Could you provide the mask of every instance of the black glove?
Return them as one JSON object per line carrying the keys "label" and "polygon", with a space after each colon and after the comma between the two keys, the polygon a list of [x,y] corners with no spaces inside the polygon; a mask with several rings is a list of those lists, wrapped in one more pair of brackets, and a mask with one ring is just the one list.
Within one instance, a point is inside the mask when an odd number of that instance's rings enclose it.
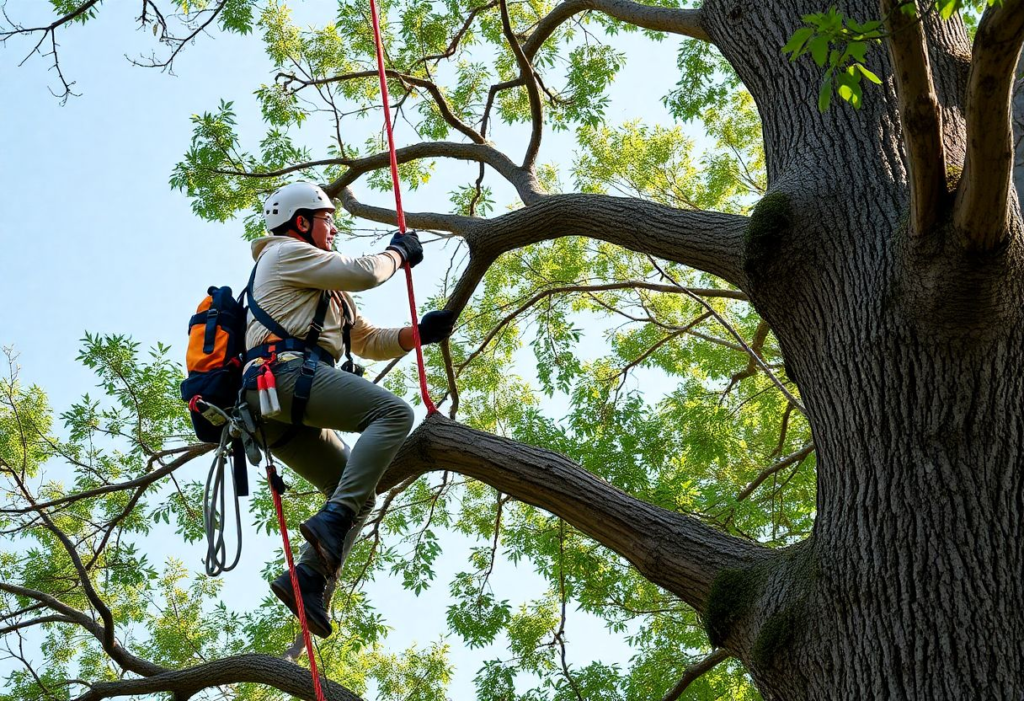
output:
{"label": "black glove", "polygon": [[422,246],[420,242],[416,231],[410,230],[404,235],[397,231],[392,238],[390,243],[386,250],[393,250],[399,253],[404,262],[408,263],[410,267],[414,267],[423,260],[424,256]]}
{"label": "black glove", "polygon": [[439,342],[449,337],[453,331],[456,319],[456,315],[452,312],[447,310],[430,311],[422,316],[418,325],[418,329],[421,343],[425,345]]}

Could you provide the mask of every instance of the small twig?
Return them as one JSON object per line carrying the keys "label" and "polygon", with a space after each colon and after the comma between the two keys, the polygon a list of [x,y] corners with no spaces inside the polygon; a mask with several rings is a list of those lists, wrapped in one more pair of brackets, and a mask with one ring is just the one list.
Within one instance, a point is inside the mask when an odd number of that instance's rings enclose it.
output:
{"label": "small twig", "polygon": [[457,384],[457,378],[452,359],[449,340],[446,338],[440,344],[445,367],[448,386],[448,394],[451,398],[452,402],[449,410],[449,418],[455,420],[460,401]]}
{"label": "small twig", "polygon": [[687,667],[680,681],[663,697],[662,701],[677,701],[685,690],[696,680],[722,662],[732,656],[722,648],[715,650],[702,660]]}
{"label": "small twig", "polygon": [[566,612],[566,600],[564,562],[565,522],[559,519],[559,565],[560,609],[560,623],[559,628],[554,637],[554,641],[560,646],[560,661],[563,673],[570,685],[578,701],[584,701],[583,697],[577,684],[569,669],[566,658],[565,630],[567,617]]}
{"label": "small twig", "polygon": [[801,462],[815,450],[814,444],[810,443],[798,451],[783,458],[762,470],[750,483],[739,492],[736,499],[738,501],[742,501],[749,497],[767,478],[775,474],[790,465]]}

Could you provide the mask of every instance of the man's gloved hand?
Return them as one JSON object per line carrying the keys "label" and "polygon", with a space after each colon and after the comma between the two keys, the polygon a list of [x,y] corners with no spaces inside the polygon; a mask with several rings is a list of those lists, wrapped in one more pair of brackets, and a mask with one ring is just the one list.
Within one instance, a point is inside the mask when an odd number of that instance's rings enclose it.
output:
{"label": "man's gloved hand", "polygon": [[421,343],[425,345],[439,342],[449,337],[453,331],[456,319],[456,315],[452,312],[447,310],[439,310],[426,313],[419,321],[418,328]]}
{"label": "man's gloved hand", "polygon": [[416,231],[410,230],[404,235],[399,232],[394,234],[386,250],[393,250],[399,253],[404,262],[408,263],[410,267],[414,267],[423,260],[424,256],[422,246],[420,242]]}

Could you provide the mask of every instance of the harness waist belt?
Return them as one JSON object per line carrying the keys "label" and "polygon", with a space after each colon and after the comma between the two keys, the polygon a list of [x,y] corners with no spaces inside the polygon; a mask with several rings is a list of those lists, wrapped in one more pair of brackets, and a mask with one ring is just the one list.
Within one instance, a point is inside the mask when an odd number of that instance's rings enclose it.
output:
{"label": "harness waist belt", "polygon": [[[289,338],[282,341],[276,341],[262,344],[246,351],[246,362],[259,358],[269,358],[273,353],[294,352],[305,354],[309,348],[302,339]],[[317,347],[319,351],[317,361],[336,367],[336,361],[325,349]]]}

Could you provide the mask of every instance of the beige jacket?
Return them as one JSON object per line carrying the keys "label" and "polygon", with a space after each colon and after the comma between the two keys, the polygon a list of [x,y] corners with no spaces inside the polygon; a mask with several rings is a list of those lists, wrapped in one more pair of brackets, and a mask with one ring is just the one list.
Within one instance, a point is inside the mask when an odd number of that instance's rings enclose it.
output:
{"label": "beige jacket", "polygon": [[[305,338],[322,289],[334,292],[318,344],[339,361],[344,353],[340,297],[344,298],[350,315],[352,352],[367,359],[382,360],[403,356],[406,352],[399,344],[399,328],[376,328],[359,315],[355,302],[349,293],[372,289],[389,279],[401,267],[400,255],[392,251],[355,258],[334,252],[327,252],[293,238],[280,236],[267,236],[252,242],[253,259],[259,262],[253,288],[255,297],[261,308],[296,338]],[[265,343],[270,331],[256,321],[250,311],[247,318],[246,349]]]}

